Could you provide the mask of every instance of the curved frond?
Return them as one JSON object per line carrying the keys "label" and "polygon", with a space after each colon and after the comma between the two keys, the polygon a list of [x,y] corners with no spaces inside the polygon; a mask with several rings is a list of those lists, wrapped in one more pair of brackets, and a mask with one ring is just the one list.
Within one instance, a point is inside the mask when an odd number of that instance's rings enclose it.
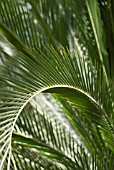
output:
{"label": "curved frond", "polygon": [[[24,168],[45,169],[42,165],[33,161],[26,156],[27,152],[23,156],[22,151],[27,149],[31,152],[35,152],[47,161],[46,166],[51,165],[61,169],[57,162],[61,164],[63,169],[96,169],[104,168],[108,167],[112,168],[114,164],[104,158],[109,155],[113,161],[114,143],[114,116],[113,74],[113,63],[112,59],[113,54],[112,45],[114,37],[113,30],[113,5],[112,1],[101,2],[97,0],[63,1],[42,1],[31,0],[27,1],[21,0],[13,2],[12,0],[2,0],[0,3],[0,62],[1,65],[0,70],[0,169],[18,169],[21,160]],[[33,111],[27,109],[27,104],[41,92],[53,94],[61,104],[62,109],[75,132],[79,134],[82,144],[78,147],[74,147],[74,143],[78,143],[65,131],[64,127],[58,129],[58,124],[53,125],[48,117],[41,115],[34,108]],[[108,11],[110,16],[109,26],[104,19]],[[103,158],[99,161],[100,156],[99,149]],[[31,111],[34,116],[33,119],[30,114]],[[50,2],[50,7],[46,6]],[[27,160],[29,162],[26,167]],[[65,46],[58,45],[59,43]],[[14,133],[15,131],[20,133]]]}
{"label": "curved frond", "polygon": [[[93,70],[93,68],[89,63],[89,71],[84,59],[77,56],[77,60],[75,60],[75,66],[71,59],[70,53],[61,48],[61,54],[59,54],[52,48],[54,47],[49,47],[49,49],[45,48],[47,56],[39,50],[39,52],[32,51],[25,48],[23,48],[23,54],[15,49],[15,52],[16,58],[12,57],[7,57],[8,62],[14,67],[18,69],[12,70],[7,68],[11,73],[11,77],[1,74],[1,81],[4,85],[0,91],[2,101],[0,110],[1,110],[2,121],[1,122],[1,137],[3,144],[1,151],[1,153],[5,146],[7,151],[4,158],[11,152],[11,143],[12,135],[16,121],[20,114],[23,109],[30,100],[39,93],[46,90],[50,89],[49,92],[56,93],[60,94],[60,95],[68,100],[77,108],[84,113],[84,115],[88,116],[92,121],[98,125],[103,136],[106,140],[110,148],[113,150],[113,127],[107,115],[104,110],[106,105],[104,105],[104,109],[99,103],[101,102],[103,106],[102,98],[100,98],[105,92],[108,88],[106,84],[101,85],[103,83],[98,81],[101,80],[100,74],[98,77],[97,71]],[[4,36],[5,34],[9,41],[11,34],[4,30]],[[12,113],[9,118],[5,121],[5,116],[10,112]],[[72,114],[72,122],[75,127],[75,118]],[[8,133],[7,140],[5,139],[6,134],[3,129]],[[101,86],[101,91],[98,91],[98,85]],[[82,71],[85,67],[87,74]],[[20,51],[20,46],[19,49],[17,44],[16,47]],[[18,41],[15,37],[15,40],[18,44]],[[91,70],[91,76],[88,74]],[[97,81],[96,85],[92,85]],[[87,81],[90,85],[88,87]],[[108,133],[110,135],[105,135]]]}

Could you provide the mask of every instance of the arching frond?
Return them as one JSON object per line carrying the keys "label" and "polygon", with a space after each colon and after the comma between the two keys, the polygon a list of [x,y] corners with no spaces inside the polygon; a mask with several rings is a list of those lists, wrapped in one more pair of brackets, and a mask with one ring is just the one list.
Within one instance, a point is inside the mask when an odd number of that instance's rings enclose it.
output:
{"label": "arching frond", "polygon": [[[84,115],[88,116],[92,122],[97,123],[98,128],[99,127],[102,134],[105,138],[110,148],[113,150],[113,127],[111,123],[109,118],[105,112],[105,106],[102,101],[105,103],[105,99],[102,98],[102,94],[104,94],[108,88],[106,84],[102,84],[99,80],[101,80],[100,74],[94,73],[93,66],[92,69],[89,63],[89,71],[87,68],[86,63],[83,58],[77,56],[77,60],[75,60],[75,66],[71,59],[69,52],[68,53],[63,49],[61,47],[61,54],[59,54],[51,47],[45,49],[47,56],[39,50],[39,53],[23,48],[23,54],[19,52],[21,48],[16,45],[19,51],[18,52],[15,48],[15,52],[16,58],[12,57],[7,57],[8,62],[14,67],[18,70],[11,70],[7,68],[11,73],[11,77],[1,74],[1,80],[4,85],[0,92],[2,101],[0,110],[1,110],[2,121],[1,122],[1,127],[3,147],[2,146],[1,153],[5,146],[6,148],[6,153],[4,157],[5,158],[7,153],[11,151],[11,140],[14,127],[18,117],[25,106],[34,96],[40,92],[47,90],[51,92],[59,94],[70,102],[78,109],[84,113]],[[8,34],[7,28],[4,34],[10,40],[11,33]],[[71,121],[75,127],[75,115],[72,115]],[[11,113],[10,117],[5,121],[5,117],[10,111]],[[98,92],[98,82],[102,90]],[[20,43],[15,37],[16,44]],[[85,67],[87,74],[82,71]],[[8,133],[6,141],[6,134],[3,129]],[[93,77],[89,76],[88,72],[90,72]],[[87,84],[87,78],[89,81],[89,87]],[[95,81],[97,82],[95,87]],[[10,97],[7,97],[9,93]],[[100,107],[102,103],[103,107]],[[106,135],[108,131],[108,135]]]}
{"label": "arching frond", "polygon": [[[0,63],[0,128],[0,169],[18,169],[21,163],[23,168],[44,169],[51,165],[50,169],[65,169],[101,169],[105,170],[108,166],[111,170],[113,166],[114,138],[114,115],[113,74],[113,63],[112,59],[113,54],[112,45],[114,37],[113,34],[113,5],[112,1],[105,1],[104,6],[102,1],[92,0],[94,1],[87,0],[75,1],[71,0],[63,1],[42,1],[31,0],[27,1],[21,0],[13,2],[12,0],[0,0],[0,55],[1,56]],[[65,128],[49,117],[43,114],[41,116],[36,108],[27,108],[27,104],[35,97],[42,92],[53,94],[60,103],[66,118],[81,140],[81,146],[77,147],[77,141],[74,140],[71,135],[66,132]],[[32,159],[27,157],[27,151],[24,155],[21,151],[27,149],[32,155],[32,152],[41,156],[41,159],[46,161],[46,167]],[[110,20],[108,25],[104,18],[107,13],[109,13]],[[110,161],[106,158],[107,154],[110,158]],[[50,2],[50,7],[47,6]],[[61,165],[59,167],[58,161]],[[103,10],[103,5],[105,10]],[[62,44],[62,46],[57,44]],[[100,156],[99,149],[101,153]]]}

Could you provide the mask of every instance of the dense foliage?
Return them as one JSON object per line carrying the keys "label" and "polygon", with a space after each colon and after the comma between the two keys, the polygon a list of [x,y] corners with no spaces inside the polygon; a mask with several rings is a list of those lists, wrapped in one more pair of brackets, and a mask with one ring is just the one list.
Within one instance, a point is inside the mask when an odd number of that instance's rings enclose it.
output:
{"label": "dense foliage", "polygon": [[114,52],[114,0],[0,0],[0,170],[60,170],[114,170],[114,77],[114,62],[113,58]]}

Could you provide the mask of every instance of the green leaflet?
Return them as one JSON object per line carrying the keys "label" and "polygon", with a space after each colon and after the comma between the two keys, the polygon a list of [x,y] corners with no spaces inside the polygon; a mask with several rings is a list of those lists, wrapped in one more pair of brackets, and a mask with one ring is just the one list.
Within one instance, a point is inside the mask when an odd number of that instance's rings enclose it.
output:
{"label": "green leaflet", "polygon": [[[90,164],[92,169],[109,167],[111,169],[114,165],[109,161],[113,160],[114,142],[114,102],[113,88],[110,86],[110,82],[113,72],[113,67],[109,68],[109,64],[112,59],[112,54],[111,45],[109,49],[110,40],[113,41],[110,36],[112,35],[110,31],[106,34],[107,29],[104,29],[104,14],[101,10],[102,3],[96,0],[65,1],[53,3],[53,1],[28,1],[29,8],[24,0],[20,1],[17,0],[14,2],[11,0],[7,1],[1,1],[0,4],[1,9],[0,12],[0,53],[1,57],[0,80],[0,149],[1,170],[7,163],[7,169],[9,170],[13,165],[15,169],[18,168],[19,155],[21,153],[17,151],[18,159],[14,159],[16,152],[13,157],[12,149],[13,149],[12,139],[19,140],[13,133],[19,118],[23,126],[24,135],[27,130],[33,135],[36,133],[35,129],[38,125],[32,126],[38,121],[34,119],[32,123],[25,117],[20,116],[27,104],[37,95],[42,92],[48,93],[52,93],[58,96],[59,101],[63,104],[67,116],[76,131],[80,132],[83,137],[81,138],[84,143],[87,150],[87,154],[93,153],[94,154],[89,156],[92,158],[88,161],[89,157],[82,151],[80,154],[81,148],[77,152],[77,156],[72,163],[76,162],[77,166],[83,169],[91,169]],[[28,138],[20,136],[23,145],[24,145],[24,141],[29,149],[29,147],[37,148],[39,146],[45,156],[45,149],[51,153],[50,159],[55,156],[57,162],[62,160],[58,157],[63,154],[60,150],[60,154],[54,150],[57,153],[50,152],[55,148],[51,148],[45,144],[37,143]],[[47,125],[40,125],[40,135],[45,136],[42,129],[45,128],[47,130],[46,137],[47,142],[51,138],[51,142],[57,146],[56,140],[51,130],[48,130],[49,124],[41,118],[41,122],[44,121]],[[71,34],[69,28],[73,31],[72,38],[76,38],[77,44],[72,41],[72,47],[79,46],[80,46],[79,52],[77,47],[73,50],[70,46],[70,38]],[[110,1],[108,5],[104,4],[105,8],[109,8],[111,18],[113,15],[113,3]],[[71,157],[75,150],[70,143],[67,149],[71,150]],[[99,161],[100,156],[98,150],[102,149],[103,158]],[[66,169],[70,169],[67,161],[63,161]],[[104,164],[106,155],[112,159]],[[113,17],[112,19],[109,25],[113,25]],[[83,136],[86,131],[87,138]],[[65,107],[68,103],[71,107]],[[63,143],[62,136],[61,134],[61,143]],[[99,143],[94,140],[99,140],[100,144]],[[15,151],[20,148],[16,147]],[[71,112],[68,108],[72,108]],[[94,159],[92,156],[96,154]],[[28,166],[32,166],[31,162]],[[59,43],[65,46],[58,45]],[[29,109],[27,114],[30,114]],[[20,147],[25,149],[25,146]],[[69,46],[67,49],[65,45]],[[79,122],[75,119],[78,118]],[[88,124],[85,128],[83,127]],[[75,111],[77,109],[77,114]],[[81,122],[83,126],[80,125]],[[64,146],[64,144],[59,145]],[[78,164],[78,159],[80,163]]]}

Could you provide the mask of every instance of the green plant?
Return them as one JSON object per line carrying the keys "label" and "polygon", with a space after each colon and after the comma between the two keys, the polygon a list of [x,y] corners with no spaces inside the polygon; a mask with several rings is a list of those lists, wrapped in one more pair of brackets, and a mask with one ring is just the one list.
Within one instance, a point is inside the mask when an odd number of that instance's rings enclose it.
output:
{"label": "green plant", "polygon": [[111,0],[61,0],[63,1],[55,0],[0,0],[0,61],[1,65],[0,70],[0,169],[15,169],[22,170],[26,169],[31,170],[35,169],[44,170],[64,169],[71,170],[113,170],[114,168],[114,112],[114,62],[113,58],[114,50],[113,46],[114,42],[114,2]]}

